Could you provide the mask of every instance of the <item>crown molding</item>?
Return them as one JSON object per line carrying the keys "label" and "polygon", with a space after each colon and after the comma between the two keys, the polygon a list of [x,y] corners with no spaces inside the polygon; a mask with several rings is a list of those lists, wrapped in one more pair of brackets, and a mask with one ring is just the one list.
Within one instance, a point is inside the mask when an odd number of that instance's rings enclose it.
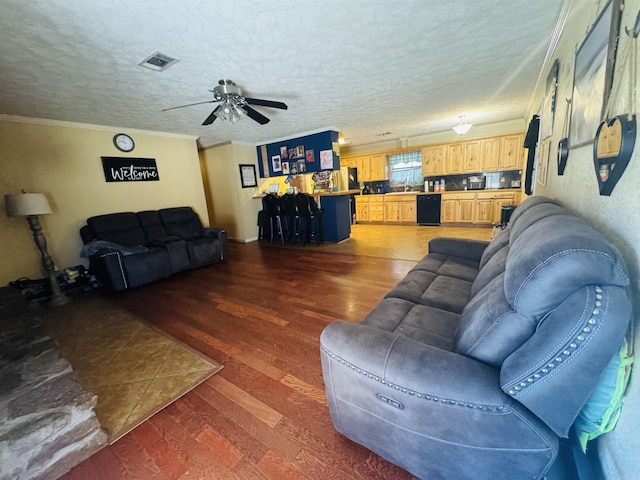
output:
{"label": "crown molding", "polygon": [[195,141],[199,138],[198,136],[146,130],[113,126],[100,125],[49,119],[2,114],[0,114],[0,121],[16,123],[23,123],[47,126],[54,126],[70,128],[87,129],[100,131],[119,132],[124,131],[130,134],[141,134],[174,138],[187,139]]}

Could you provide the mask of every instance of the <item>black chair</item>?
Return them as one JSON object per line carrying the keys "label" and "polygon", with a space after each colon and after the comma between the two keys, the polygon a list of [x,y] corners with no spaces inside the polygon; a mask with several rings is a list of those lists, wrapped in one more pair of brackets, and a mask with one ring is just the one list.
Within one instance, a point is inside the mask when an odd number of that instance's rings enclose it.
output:
{"label": "black chair", "polygon": [[282,219],[283,215],[281,202],[278,196],[274,194],[267,194],[262,198],[263,205],[263,209],[265,213],[268,224],[267,225],[269,229],[268,235],[271,242],[278,236],[279,236],[282,243],[284,243],[285,236],[282,223]]}
{"label": "black chair", "polygon": [[306,244],[306,232],[307,230],[305,220],[304,209],[301,209],[298,203],[298,198],[296,194],[286,194],[282,196],[282,202],[286,223],[287,239],[290,244],[298,240],[304,245]]}
{"label": "black chair", "polygon": [[319,207],[313,196],[306,193],[298,193],[296,197],[296,201],[299,213],[303,220],[305,231],[303,245],[308,242],[316,240],[315,241],[318,246],[322,242],[322,221],[321,219],[322,211]]}

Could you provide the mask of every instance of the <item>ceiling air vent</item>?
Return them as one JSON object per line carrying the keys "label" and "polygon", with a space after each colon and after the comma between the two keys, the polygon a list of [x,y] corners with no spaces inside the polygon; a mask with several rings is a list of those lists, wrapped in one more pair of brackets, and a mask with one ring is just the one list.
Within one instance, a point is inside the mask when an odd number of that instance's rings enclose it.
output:
{"label": "ceiling air vent", "polygon": [[155,53],[144,60],[138,64],[143,67],[151,69],[155,71],[162,71],[179,61],[179,59],[163,54],[159,52],[155,52]]}

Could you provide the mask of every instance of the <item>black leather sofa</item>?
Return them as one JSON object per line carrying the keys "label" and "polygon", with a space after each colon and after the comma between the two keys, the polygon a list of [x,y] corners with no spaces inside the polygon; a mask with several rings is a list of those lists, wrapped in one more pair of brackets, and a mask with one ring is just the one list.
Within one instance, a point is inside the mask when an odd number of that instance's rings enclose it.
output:
{"label": "black leather sofa", "polygon": [[118,291],[139,286],[167,277],[184,270],[201,267],[222,261],[226,257],[227,247],[227,231],[221,228],[204,228],[199,217],[191,207],[177,207],[158,210],[152,210],[137,212],[122,212],[90,217],[79,232],[85,245],[81,255],[88,257],[90,264],[89,270],[104,287],[113,291]]}

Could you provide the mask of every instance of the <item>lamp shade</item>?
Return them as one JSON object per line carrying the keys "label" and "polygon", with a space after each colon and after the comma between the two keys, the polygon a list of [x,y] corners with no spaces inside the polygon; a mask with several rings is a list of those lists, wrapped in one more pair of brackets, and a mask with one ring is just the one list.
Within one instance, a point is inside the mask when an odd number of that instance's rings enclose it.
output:
{"label": "lamp shade", "polygon": [[51,214],[52,212],[49,204],[44,194],[34,193],[20,193],[22,194],[13,195],[9,194],[5,195],[5,204],[7,215],[10,217]]}

